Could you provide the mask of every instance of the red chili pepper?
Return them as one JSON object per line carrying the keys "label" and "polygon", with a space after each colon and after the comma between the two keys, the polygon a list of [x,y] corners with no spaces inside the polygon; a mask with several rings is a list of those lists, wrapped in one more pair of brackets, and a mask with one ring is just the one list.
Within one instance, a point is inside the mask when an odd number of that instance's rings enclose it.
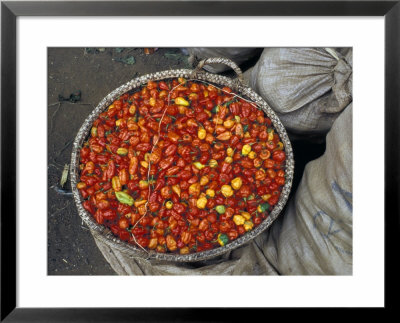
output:
{"label": "red chili pepper", "polygon": [[108,210],[103,210],[102,213],[103,217],[108,220],[112,220],[116,218],[117,216],[117,214],[115,210],[111,209],[106,209]]}
{"label": "red chili pepper", "polygon": [[271,182],[273,183],[269,184],[268,188],[270,191],[274,191],[278,189],[278,184],[275,182]]}
{"label": "red chili pepper", "polygon": [[86,147],[82,147],[84,148],[81,148],[80,153],[80,157],[83,158],[87,158],[89,156],[90,152],[90,148]]}
{"label": "red chili pepper", "polygon": [[157,202],[149,202],[148,206],[151,213],[152,212],[157,212],[159,210],[160,206],[161,205]]}
{"label": "red chili pepper", "polygon": [[136,150],[145,152],[150,151],[151,147],[151,144],[147,143],[141,143],[136,146]]}
{"label": "red chili pepper", "polygon": [[169,90],[169,89],[168,85],[163,81],[159,81],[161,82],[158,82],[158,87],[162,90]]}
{"label": "red chili pepper", "polygon": [[129,174],[134,175],[137,173],[138,167],[139,162],[137,157],[135,156],[130,159],[129,170]]}
{"label": "red chili pepper", "polygon": [[245,159],[242,159],[241,163],[242,167],[250,169],[251,168],[253,168],[253,162],[252,160],[248,158],[243,158]]}
{"label": "red chili pepper", "polygon": [[188,180],[192,175],[193,174],[189,171],[187,170],[184,170],[180,171],[177,175],[177,177],[182,179],[183,180]]}
{"label": "red chili pepper", "polygon": [[109,160],[106,173],[107,175],[107,180],[113,179],[112,178],[115,174],[116,170],[116,166],[113,160]]}
{"label": "red chili pepper", "polygon": [[146,234],[147,232],[148,231],[144,228],[142,228],[138,226],[134,228],[133,228],[131,232],[136,236],[134,237],[138,237]]}
{"label": "red chili pepper", "polygon": [[102,213],[100,210],[97,210],[95,214],[94,215],[95,220],[100,224],[103,224],[104,220]]}
{"label": "red chili pepper", "polygon": [[177,212],[178,214],[182,214],[186,209],[186,207],[180,203],[177,203],[173,205],[173,210]]}
{"label": "red chili pepper", "polygon": [[240,140],[238,136],[237,135],[233,135],[235,136],[232,136],[229,142],[229,144],[232,148],[233,147],[238,144]]}
{"label": "red chili pepper", "polygon": [[170,131],[172,132],[168,132],[168,135],[169,141],[170,139],[173,143],[177,143],[180,138],[180,137],[177,133]]}
{"label": "red chili pepper", "polygon": [[88,201],[84,201],[82,204],[83,206],[89,213],[94,214],[95,212],[93,205]]}
{"label": "red chili pepper", "polygon": [[170,156],[160,161],[159,165],[160,169],[164,170],[165,169],[172,165],[173,162],[175,158],[175,156]]}
{"label": "red chili pepper", "polygon": [[273,160],[280,163],[281,162],[282,162],[286,159],[286,155],[284,151],[280,150],[277,150],[273,152],[272,155]]}
{"label": "red chili pepper", "polygon": [[285,183],[285,178],[283,177],[279,177],[279,176],[275,178],[275,182],[280,186],[283,186]]}
{"label": "red chili pepper", "polygon": [[274,141],[270,140],[271,141],[267,141],[266,144],[266,148],[270,150],[274,150],[276,147],[276,143]]}
{"label": "red chili pepper", "polygon": [[169,156],[174,155],[176,152],[178,147],[176,146],[178,145],[172,144],[170,145],[166,148],[166,149],[164,153],[164,155],[168,157]]}
{"label": "red chili pepper", "polygon": [[230,180],[230,178],[227,174],[221,173],[219,176],[219,182],[222,186],[223,185],[229,184]]}

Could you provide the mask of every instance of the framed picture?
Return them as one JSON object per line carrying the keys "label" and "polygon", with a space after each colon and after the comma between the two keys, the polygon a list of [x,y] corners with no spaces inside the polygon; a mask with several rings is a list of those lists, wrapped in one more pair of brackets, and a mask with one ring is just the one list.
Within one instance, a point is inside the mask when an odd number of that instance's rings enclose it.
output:
{"label": "framed picture", "polygon": [[[94,320],[120,322],[133,318],[139,321],[205,321],[234,320],[236,313],[247,309],[262,310],[271,307],[393,307],[386,282],[393,275],[390,254],[394,253],[392,234],[398,233],[398,217],[389,215],[398,214],[398,157],[396,153],[398,144],[399,27],[400,4],[396,1],[295,1],[285,2],[263,1],[196,1],[44,2],[4,1],[1,6],[2,41],[1,150],[1,320],[6,322],[29,321],[79,322]],[[354,265],[351,275],[342,277],[326,275],[300,276],[289,282],[286,277],[263,274],[255,277],[245,274],[182,276],[178,277],[157,275],[129,276],[133,269],[122,268],[119,276],[98,241],[84,231],[88,228],[73,211],[76,207],[71,192],[65,185],[70,179],[65,155],[69,158],[76,134],[84,120],[107,94],[130,79],[161,70],[189,67],[188,54],[180,50],[184,48],[236,47],[254,49],[320,47],[352,48],[354,52],[354,178],[355,184],[354,223]],[[369,143],[374,150],[367,167],[363,160]],[[368,280],[370,290],[362,297],[356,297]],[[266,303],[264,299],[267,288],[275,296],[273,301]],[[252,301],[240,301],[237,295],[252,294]],[[325,147],[316,145],[315,158],[323,154]],[[366,250],[365,245],[371,235],[375,238],[372,246]],[[182,294],[189,282],[192,287]],[[217,299],[221,292],[225,297]],[[102,87],[101,91],[92,86]]]}

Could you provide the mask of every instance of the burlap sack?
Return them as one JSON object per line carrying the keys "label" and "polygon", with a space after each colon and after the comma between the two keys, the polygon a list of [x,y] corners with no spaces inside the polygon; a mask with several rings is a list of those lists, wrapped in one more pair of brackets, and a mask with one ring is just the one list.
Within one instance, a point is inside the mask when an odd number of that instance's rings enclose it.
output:
{"label": "burlap sack", "polygon": [[133,258],[105,243],[99,239],[98,233],[92,232],[95,242],[107,261],[118,275],[276,275],[278,274],[265,258],[264,254],[257,244],[253,242],[225,254],[214,259],[191,263],[172,263],[153,260],[147,260],[139,258]]}
{"label": "burlap sack", "polygon": [[252,70],[249,82],[250,87],[263,97],[277,114],[288,131],[302,136],[315,135],[324,135],[328,132],[334,121],[344,109],[352,100],[352,48],[337,49],[329,48],[265,48],[259,60]]}
{"label": "burlap sack", "polygon": [[[202,48],[188,47],[183,50],[189,54],[192,62],[198,61],[209,58],[216,57],[222,57],[230,59],[238,65],[240,65],[252,59],[258,55],[262,52],[262,48],[230,48],[226,47],[222,48],[212,48],[204,47]],[[204,66],[204,69],[210,72],[214,73],[218,73],[225,72],[231,68],[223,64],[215,64],[213,65],[208,65]]]}
{"label": "burlap sack", "polygon": [[350,104],[335,122],[327,136],[326,151],[323,156],[307,164],[300,184],[296,192],[295,198],[290,201],[283,217],[278,218],[267,234],[257,240],[270,264],[281,274],[290,275],[352,275],[352,104]]}

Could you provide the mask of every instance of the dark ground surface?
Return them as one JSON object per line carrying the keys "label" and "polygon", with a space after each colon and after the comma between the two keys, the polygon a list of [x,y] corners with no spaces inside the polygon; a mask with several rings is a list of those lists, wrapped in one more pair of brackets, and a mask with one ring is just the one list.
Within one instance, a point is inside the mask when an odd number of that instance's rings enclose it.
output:
{"label": "dark ground surface", "polygon": [[[70,163],[72,143],[80,127],[86,118],[99,102],[111,91],[135,77],[150,73],[169,69],[186,68],[191,68],[186,56],[177,48],[163,48],[150,55],[145,55],[143,49],[137,48],[105,48],[101,49],[69,48],[48,48],[48,55],[48,275],[116,275],[99,251],[88,229],[79,217],[71,192],[69,178],[62,188],[59,183],[61,178],[64,166]],[[325,144],[313,144],[306,141],[292,142],[295,155],[295,175],[292,194],[300,181],[304,167],[307,162],[321,156],[325,149]],[[66,99],[80,90],[81,96],[75,103],[68,101],[60,100],[59,95]],[[251,66],[253,61],[242,67],[243,70]]]}

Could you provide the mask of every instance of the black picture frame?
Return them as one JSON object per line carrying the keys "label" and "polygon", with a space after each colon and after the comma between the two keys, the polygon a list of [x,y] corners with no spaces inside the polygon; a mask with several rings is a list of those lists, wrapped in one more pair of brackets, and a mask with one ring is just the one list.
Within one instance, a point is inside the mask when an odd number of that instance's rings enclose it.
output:
{"label": "black picture frame", "polygon": [[[388,290],[399,285],[394,261],[398,256],[399,210],[399,152],[400,68],[400,1],[395,1],[103,1],[99,2],[89,1],[1,1],[1,8],[1,289],[1,322],[84,322],[88,321],[105,322],[141,322],[145,321],[158,322],[172,321],[176,322],[203,321],[237,321],[244,309],[216,308],[211,309],[193,308],[132,308],[128,309],[106,308],[16,308],[17,293],[16,234],[16,128],[16,47],[17,39],[16,20],[18,16],[253,16],[384,16],[385,22],[385,150],[384,158],[385,176],[385,309],[389,310],[395,307],[394,296]],[[259,314],[264,309],[253,309],[252,317]]]}

